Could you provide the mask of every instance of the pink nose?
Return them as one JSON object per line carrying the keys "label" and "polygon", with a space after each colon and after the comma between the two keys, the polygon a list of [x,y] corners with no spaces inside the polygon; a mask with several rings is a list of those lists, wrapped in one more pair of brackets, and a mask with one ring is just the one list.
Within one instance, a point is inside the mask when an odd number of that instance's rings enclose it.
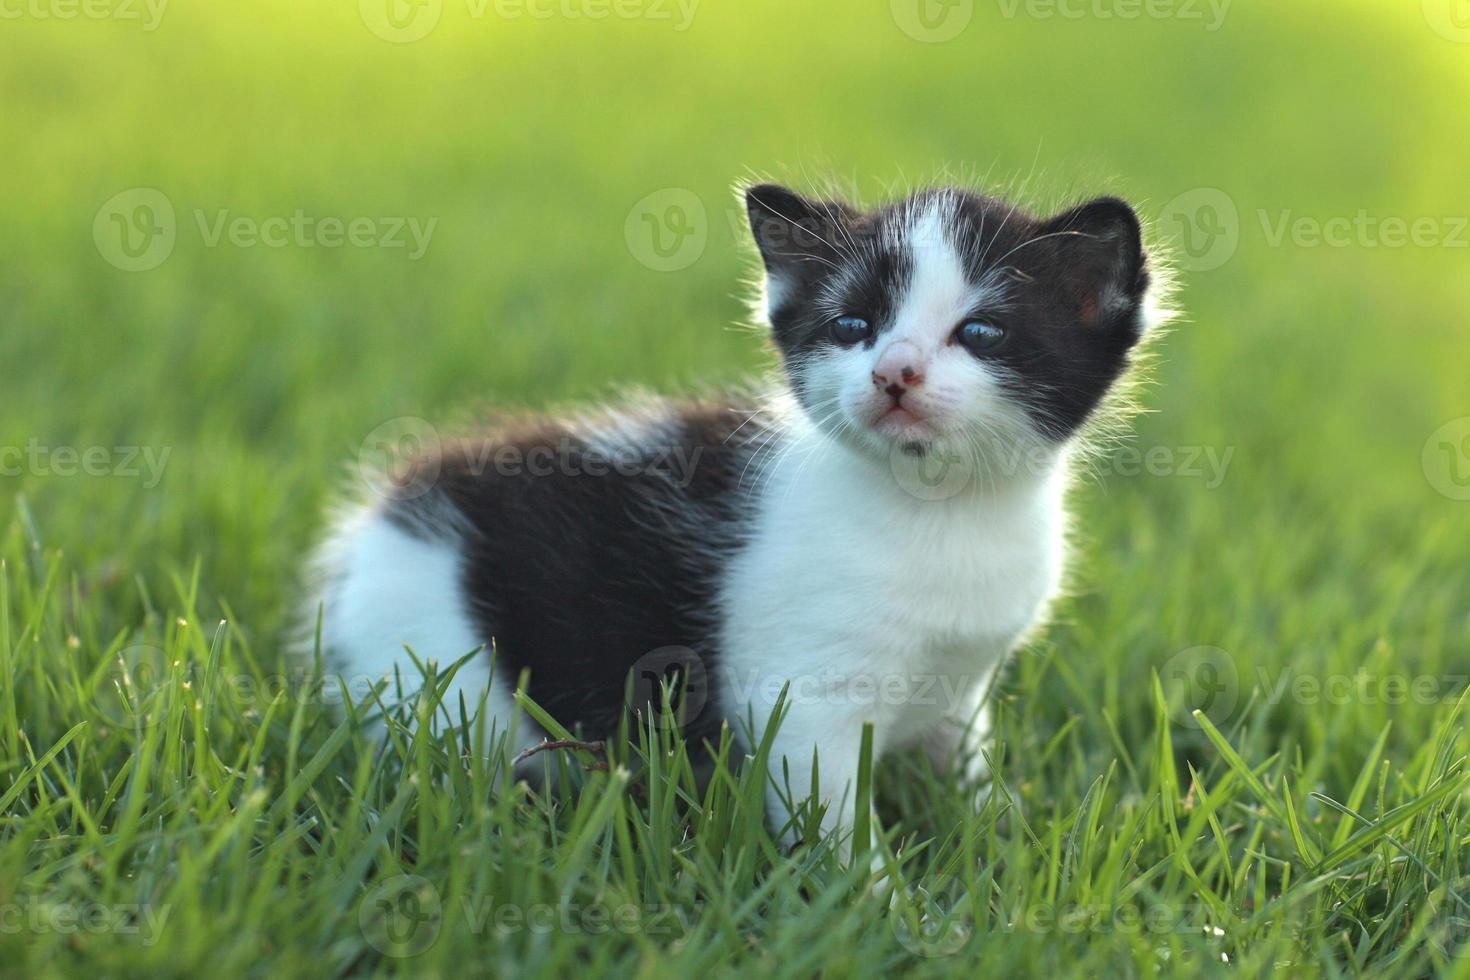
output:
{"label": "pink nose", "polygon": [[897,398],[907,390],[922,384],[924,379],[919,349],[910,341],[895,341],[882,355],[872,372],[874,386]]}

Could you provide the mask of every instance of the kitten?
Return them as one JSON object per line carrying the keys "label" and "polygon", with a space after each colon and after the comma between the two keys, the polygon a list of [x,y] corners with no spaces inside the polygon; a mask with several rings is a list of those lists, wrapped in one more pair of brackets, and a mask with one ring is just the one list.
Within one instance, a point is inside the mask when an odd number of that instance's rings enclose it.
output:
{"label": "kitten", "polygon": [[[660,700],[648,677],[682,674],[682,721],[690,739],[716,739],[723,724],[756,745],[786,684],[789,710],[774,737],[768,797],[770,822],[790,835],[790,806],[809,797],[817,749],[824,829],[841,830],[849,822],[863,723],[874,722],[874,755],[912,747],[983,782],[984,700],[996,669],[1043,617],[1063,578],[1068,461],[1150,326],[1150,271],[1136,214],[1121,200],[1104,197],[1046,219],[963,189],[931,189],[872,211],[763,184],[745,192],[749,220],[765,269],[763,312],[785,373],[772,392],[700,401],[654,401],[572,417],[533,418],[435,448],[339,521],[319,555],[322,646],[348,677],[421,676],[407,653],[445,665],[483,647],[449,684],[442,724],[458,724],[460,701],[488,712],[486,729],[508,730],[517,678],[529,670],[529,695],[561,722],[594,737],[614,732],[624,711]],[[514,750],[537,744],[547,734],[522,717]]]}

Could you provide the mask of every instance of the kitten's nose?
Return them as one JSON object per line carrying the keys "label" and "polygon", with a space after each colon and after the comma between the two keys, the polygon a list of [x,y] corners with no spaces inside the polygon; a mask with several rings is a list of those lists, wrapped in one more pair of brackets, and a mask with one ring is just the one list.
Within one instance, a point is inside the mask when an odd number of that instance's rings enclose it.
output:
{"label": "kitten's nose", "polygon": [[872,372],[872,381],[876,387],[883,390],[896,399],[909,389],[920,385],[924,381],[918,347],[910,341],[897,341],[885,350]]}

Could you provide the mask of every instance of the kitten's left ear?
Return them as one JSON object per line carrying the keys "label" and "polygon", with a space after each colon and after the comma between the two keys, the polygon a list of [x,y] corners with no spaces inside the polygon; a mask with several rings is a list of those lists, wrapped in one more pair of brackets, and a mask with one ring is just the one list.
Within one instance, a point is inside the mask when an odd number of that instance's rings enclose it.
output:
{"label": "kitten's left ear", "polygon": [[745,199],[751,230],[767,270],[772,276],[802,277],[811,273],[814,267],[830,261],[836,254],[835,242],[841,239],[840,227],[852,218],[853,211],[847,204],[832,200],[813,200],[787,188],[773,184],[760,184],[745,189]]}
{"label": "kitten's left ear", "polygon": [[1141,311],[1150,280],[1139,218],[1131,206],[1116,197],[1100,197],[1042,222],[1036,237],[1050,236],[1060,265],[1056,275],[1075,308],[1077,319],[1084,328],[1105,331],[1124,329],[1140,335],[1144,327]]}

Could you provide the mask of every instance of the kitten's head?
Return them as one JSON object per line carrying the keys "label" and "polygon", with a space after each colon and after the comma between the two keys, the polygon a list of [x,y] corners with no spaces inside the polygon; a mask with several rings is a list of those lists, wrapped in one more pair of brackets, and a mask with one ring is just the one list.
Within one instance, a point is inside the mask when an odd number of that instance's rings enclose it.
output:
{"label": "kitten's head", "polygon": [[746,191],[750,223],[766,269],[766,313],[793,390],[815,425],[855,446],[877,453],[979,452],[997,444],[1062,444],[1084,424],[1128,367],[1129,355],[1146,330],[1144,306],[1150,278],[1138,217],[1125,202],[1103,197],[1044,220],[995,199],[955,189],[929,190],[869,212],[832,200],[814,201],[769,183]]}

